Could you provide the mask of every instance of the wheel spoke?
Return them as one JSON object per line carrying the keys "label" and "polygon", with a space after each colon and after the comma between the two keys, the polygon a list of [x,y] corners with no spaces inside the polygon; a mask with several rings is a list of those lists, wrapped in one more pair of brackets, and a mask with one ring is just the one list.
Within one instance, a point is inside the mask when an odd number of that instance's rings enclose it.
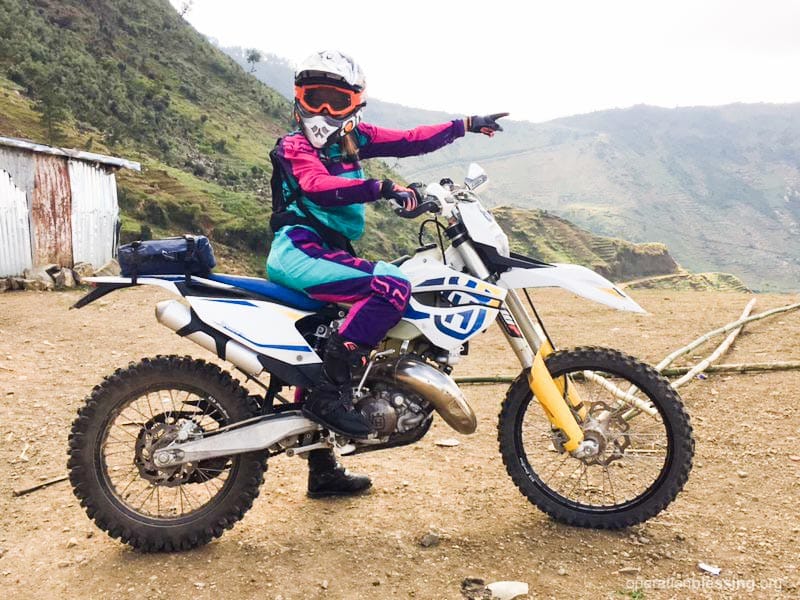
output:
{"label": "wheel spoke", "polygon": [[137,507],[137,510],[141,509],[144,505],[153,495],[158,488],[158,486],[157,485],[154,485],[150,486],[151,489],[149,493],[144,499],[141,504]]}
{"label": "wheel spoke", "polygon": [[[123,497],[127,490],[132,484],[138,480],[138,476],[133,476],[123,490],[118,494]],[[135,474],[138,470],[135,465],[125,476],[126,477],[131,474]]]}
{"label": "wheel spoke", "polygon": [[188,504],[190,508],[194,509],[192,504],[190,500],[189,499],[188,495],[184,489],[184,485],[180,485],[179,487],[178,485],[181,495],[186,498],[186,503]]}
{"label": "wheel spoke", "polygon": [[616,495],[613,484],[612,478],[607,465],[604,465],[603,468],[604,477],[608,479],[612,500],[614,504],[617,504]]}
{"label": "wheel spoke", "polygon": [[145,396],[146,402],[151,419],[154,419],[154,415],[153,410],[150,399],[150,396],[149,391]]}

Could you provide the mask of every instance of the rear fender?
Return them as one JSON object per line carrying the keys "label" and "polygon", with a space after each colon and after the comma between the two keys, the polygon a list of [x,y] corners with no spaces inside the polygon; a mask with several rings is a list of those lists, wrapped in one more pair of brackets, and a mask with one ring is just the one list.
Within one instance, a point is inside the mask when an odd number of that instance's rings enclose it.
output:
{"label": "rear fender", "polygon": [[92,285],[93,289],[79,299],[71,308],[78,309],[83,307],[114,291],[140,285],[150,285],[160,287],[178,296],[182,295],[174,283],[185,280],[183,276],[145,277],[138,277],[135,282],[132,278],[107,276],[109,277],[92,277],[82,278],[81,283],[86,282]]}
{"label": "rear fender", "polygon": [[609,280],[589,269],[579,265],[555,263],[551,265],[528,269],[518,267],[514,267],[502,273],[497,283],[501,286],[510,289],[550,287],[557,287],[569,290],[577,295],[610,307],[620,310],[646,314],[645,310]]}

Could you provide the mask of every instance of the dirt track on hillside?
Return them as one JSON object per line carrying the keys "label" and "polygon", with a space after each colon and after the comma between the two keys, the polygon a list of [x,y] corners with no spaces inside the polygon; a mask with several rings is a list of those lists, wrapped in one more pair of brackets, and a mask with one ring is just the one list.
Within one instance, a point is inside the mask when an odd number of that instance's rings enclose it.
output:
{"label": "dirt track on hillside", "polygon": [[[465,387],[480,420],[477,434],[459,437],[439,421],[418,445],[347,459],[347,467],[373,476],[373,493],[357,499],[315,501],[305,498],[305,463],[282,456],[271,461],[262,493],[243,521],[208,546],[183,554],[142,555],[107,537],[86,516],[65,481],[23,497],[12,497],[12,490],[65,472],[67,435],[73,417],[91,387],[116,368],[147,355],[177,353],[209,358],[206,352],[155,323],[153,305],[165,296],[156,290],[121,291],[80,311],[67,311],[78,293],[0,293],[0,585],[8,598],[108,598],[180,597],[211,598],[461,598],[460,585],[464,577],[526,581],[533,597],[637,598],[732,597],[797,597],[800,537],[796,506],[800,492],[800,373],[708,376],[681,389],[692,416],[697,444],[695,467],[685,490],[665,512],[641,527],[619,532],[585,531],[557,525],[525,500],[507,476],[496,445],[496,423],[504,385]],[[644,317],[617,313],[560,292],[548,291],[534,295],[558,346],[591,344],[612,346],[654,362],[704,332],[737,318],[748,298],[743,294],[633,292],[652,314]],[[800,360],[800,313],[789,313],[747,327],[724,362]],[[494,327],[474,345],[455,375],[513,375],[518,367]],[[795,296],[760,296],[755,312],[796,301]],[[698,572],[698,561],[720,566],[718,579]],[[435,547],[421,547],[418,539],[432,531],[442,539]],[[460,446],[438,447],[435,440],[458,437]],[[711,349],[702,348],[694,355],[705,356]]]}

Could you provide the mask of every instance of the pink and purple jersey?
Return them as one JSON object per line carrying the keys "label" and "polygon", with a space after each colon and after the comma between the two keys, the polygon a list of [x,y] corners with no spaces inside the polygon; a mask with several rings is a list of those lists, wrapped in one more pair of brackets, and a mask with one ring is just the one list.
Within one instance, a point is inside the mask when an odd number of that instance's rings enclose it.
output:
{"label": "pink and purple jersey", "polygon": [[[283,183],[299,188],[305,199],[306,206],[321,222],[352,240],[360,239],[364,228],[364,204],[379,199],[381,182],[375,179],[365,179],[360,163],[344,161],[339,143],[320,150],[315,149],[300,131],[286,136],[279,141],[277,155],[282,162],[285,170],[295,181]],[[419,155],[434,151],[463,136],[465,132],[463,119],[458,119],[443,124],[418,127],[410,130],[392,130],[364,123],[359,124],[356,130],[356,139],[361,159],[383,157],[403,157]],[[290,195],[287,188],[284,195]]]}

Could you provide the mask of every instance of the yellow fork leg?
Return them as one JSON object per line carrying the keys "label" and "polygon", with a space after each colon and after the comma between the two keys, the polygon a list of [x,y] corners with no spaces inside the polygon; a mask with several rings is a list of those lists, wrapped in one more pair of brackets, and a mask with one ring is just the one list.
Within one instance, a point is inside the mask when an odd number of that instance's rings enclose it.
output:
{"label": "yellow fork leg", "polygon": [[[577,389],[574,385],[570,385],[568,391],[567,397],[572,407],[578,414],[582,421],[585,419],[587,410],[581,399]],[[546,359],[554,350],[548,341],[545,341],[539,349],[543,359]],[[561,395],[563,396],[566,383],[566,375],[553,379]]]}
{"label": "yellow fork leg", "polygon": [[[564,447],[567,451],[571,452],[577,449],[584,437],[583,433],[574,416],[568,404],[563,397],[565,378],[561,377],[556,380],[551,376],[545,364],[545,357],[553,352],[549,344],[545,343],[537,353],[529,377],[529,384],[533,393],[544,409],[547,416],[553,426],[563,432],[566,438]],[[573,398],[573,389],[571,385],[568,396],[570,404],[579,408],[579,412],[586,412],[578,396],[576,390]]]}

